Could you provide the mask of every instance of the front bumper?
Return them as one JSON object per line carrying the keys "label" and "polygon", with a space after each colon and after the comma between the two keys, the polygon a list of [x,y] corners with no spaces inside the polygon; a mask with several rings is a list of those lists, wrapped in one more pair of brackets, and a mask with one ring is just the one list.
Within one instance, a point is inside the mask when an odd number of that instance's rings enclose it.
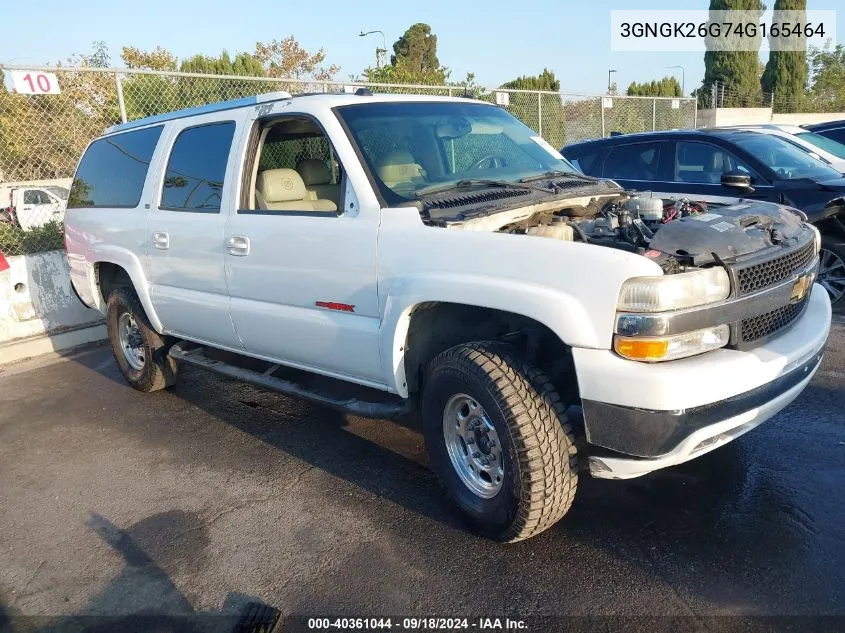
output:
{"label": "front bumper", "polygon": [[768,419],[795,399],[809,382],[819,364],[831,322],[830,302],[824,289],[815,284],[803,314],[786,330],[754,348],[745,351],[721,349],[698,356],[665,363],[647,364],[624,360],[607,350],[574,349],[573,354],[583,403],[586,434],[589,444],[614,452],[608,456],[598,451],[589,459],[593,476],[619,479],[639,476],[658,469],[690,460],[728,442]]}

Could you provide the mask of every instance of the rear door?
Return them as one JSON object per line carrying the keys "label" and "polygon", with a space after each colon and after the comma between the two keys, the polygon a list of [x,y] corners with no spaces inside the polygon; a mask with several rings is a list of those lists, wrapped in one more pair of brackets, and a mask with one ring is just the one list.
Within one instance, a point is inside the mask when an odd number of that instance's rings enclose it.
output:
{"label": "rear door", "polygon": [[615,145],[611,147],[603,162],[603,177],[612,179],[625,188],[642,191],[647,190],[662,190],[666,180],[665,166],[660,163],[667,150],[669,143],[659,140],[644,140],[635,142]]}
{"label": "rear door", "polygon": [[166,131],[162,141],[166,148],[158,169],[152,210],[146,224],[145,259],[147,277],[151,284],[151,299],[166,331],[182,337],[236,350],[242,349],[230,318],[224,266],[223,230],[232,201],[239,162],[232,151],[233,143],[240,132],[241,111],[233,110],[231,118],[216,114],[177,120]]}

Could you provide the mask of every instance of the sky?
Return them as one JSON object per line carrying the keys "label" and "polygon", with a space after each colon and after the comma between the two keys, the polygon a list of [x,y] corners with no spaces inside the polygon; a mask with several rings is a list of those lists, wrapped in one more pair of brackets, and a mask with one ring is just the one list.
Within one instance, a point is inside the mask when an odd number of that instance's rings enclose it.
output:
{"label": "sky", "polygon": [[[388,48],[413,22],[428,22],[437,36],[440,63],[451,69],[451,81],[463,80],[467,72],[474,72],[478,83],[491,88],[522,74],[538,74],[545,66],[556,73],[564,93],[599,94],[607,89],[608,69],[616,69],[614,80],[622,91],[633,81],[646,81],[674,73],[681,80],[681,70],[665,68],[676,64],[684,67],[686,94],[699,85],[704,73],[703,53],[617,52],[610,51],[610,10],[615,9],[707,9],[707,0],[640,0],[635,4],[621,0],[556,1],[536,0],[477,2],[462,0],[427,0],[423,2],[324,0],[317,2],[233,2],[229,0],[142,0],[122,8],[112,0],[0,0],[0,14],[12,19],[0,38],[0,63],[33,64],[55,63],[75,53],[90,52],[93,40],[105,40],[115,65],[120,65],[120,48],[129,45],[148,50],[160,45],[183,59],[197,53],[214,55],[225,49],[231,53],[253,50],[255,43],[293,34],[310,52],[324,47],[328,63],[341,65],[337,79],[344,80],[375,63],[375,46],[381,46],[381,36],[358,37],[359,32],[379,29],[385,33]],[[808,9],[838,9],[837,32],[840,44],[845,36],[845,13],[840,0],[808,0]]]}

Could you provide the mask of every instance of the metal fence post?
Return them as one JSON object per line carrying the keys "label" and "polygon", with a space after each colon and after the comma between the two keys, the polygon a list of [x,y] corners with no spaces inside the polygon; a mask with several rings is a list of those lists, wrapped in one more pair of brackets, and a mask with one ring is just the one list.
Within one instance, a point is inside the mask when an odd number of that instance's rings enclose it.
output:
{"label": "metal fence post", "polygon": [[122,124],[127,122],[127,116],[125,106],[123,91],[122,79],[120,73],[116,72],[115,71],[114,75],[120,115]]}
{"label": "metal fence post", "polygon": [[604,138],[605,136],[605,118],[604,97],[598,99],[598,103],[600,107],[601,117],[601,137]]}
{"label": "metal fence post", "polygon": [[543,134],[542,117],[542,94],[539,90],[537,93],[538,105],[538,132],[541,138]]}
{"label": "metal fence post", "polygon": [[656,131],[656,108],[657,100],[655,97],[653,100],[652,127],[652,131]]}
{"label": "metal fence post", "polygon": [[453,88],[449,87],[448,92],[448,96],[451,97],[453,96]]}
{"label": "metal fence post", "polygon": [[697,113],[698,97],[697,94],[694,103],[694,120],[693,129],[697,129]]}

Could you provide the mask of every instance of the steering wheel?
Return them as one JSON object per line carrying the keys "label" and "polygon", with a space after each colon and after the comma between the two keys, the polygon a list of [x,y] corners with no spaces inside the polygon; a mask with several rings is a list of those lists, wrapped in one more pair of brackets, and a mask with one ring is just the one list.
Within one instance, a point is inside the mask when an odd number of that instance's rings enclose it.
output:
{"label": "steering wheel", "polygon": [[507,166],[507,162],[503,157],[491,154],[483,157],[474,162],[467,170],[494,169],[502,168]]}

